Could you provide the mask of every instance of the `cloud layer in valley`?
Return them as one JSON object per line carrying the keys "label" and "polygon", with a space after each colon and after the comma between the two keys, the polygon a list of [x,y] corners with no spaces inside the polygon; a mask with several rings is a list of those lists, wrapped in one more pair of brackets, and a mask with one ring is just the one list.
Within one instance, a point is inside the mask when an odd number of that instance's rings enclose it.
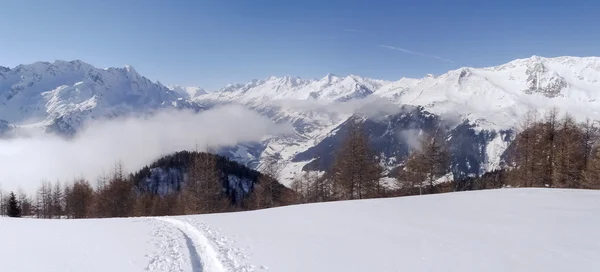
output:
{"label": "cloud layer in valley", "polygon": [[369,96],[362,99],[354,99],[346,101],[336,101],[336,102],[312,100],[275,100],[271,101],[271,104],[286,110],[301,111],[308,111],[319,112],[329,114],[343,114],[347,115],[356,114],[362,115],[376,120],[383,117],[400,113],[404,111],[402,107],[393,103],[387,99],[374,96]]}
{"label": "cloud layer in valley", "polygon": [[91,123],[73,139],[67,140],[56,136],[46,135],[6,140],[0,140],[0,188],[7,190],[15,190],[21,188],[30,194],[36,189],[42,180],[55,180],[68,181],[83,176],[93,181],[102,174],[109,172],[116,162],[121,161],[128,171],[135,171],[163,155],[182,150],[204,150],[207,146],[216,147],[232,145],[243,142],[258,141],[269,135],[287,134],[294,131],[290,124],[275,124],[267,118],[243,107],[234,105],[229,105],[212,109],[197,114],[186,111],[165,111],[148,118],[125,118]]}

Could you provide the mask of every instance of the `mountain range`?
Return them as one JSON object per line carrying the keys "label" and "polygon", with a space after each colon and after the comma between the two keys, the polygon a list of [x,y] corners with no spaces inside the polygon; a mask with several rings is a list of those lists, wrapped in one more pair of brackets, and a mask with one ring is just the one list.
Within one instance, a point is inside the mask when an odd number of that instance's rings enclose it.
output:
{"label": "mountain range", "polygon": [[281,164],[280,181],[288,185],[295,176],[306,170],[324,170],[329,167],[335,149],[343,137],[350,118],[359,118],[367,135],[389,173],[404,160],[421,135],[443,125],[452,153],[452,172],[447,177],[458,178],[480,174],[501,167],[503,154],[526,114],[532,107],[541,113],[553,106],[580,119],[588,118],[597,119],[600,106],[600,57],[566,57],[546,58],[535,56],[493,67],[479,68],[460,68],[438,76],[430,75],[420,79],[408,78],[392,81],[366,78],[354,75],[340,76],[329,74],[319,79],[304,79],[296,77],[271,77],[242,84],[230,84],[219,90],[208,92],[198,87],[166,86],[143,77],[131,67],[99,69],[81,61],[39,62],[12,68],[0,67],[0,135],[11,137],[23,130],[36,129],[63,135],[75,135],[88,120],[126,116],[146,116],[163,109],[190,109],[196,112],[227,104],[241,104],[277,122],[292,123],[294,134],[266,137],[263,141],[222,148],[219,153],[259,170],[267,159],[276,158]]}

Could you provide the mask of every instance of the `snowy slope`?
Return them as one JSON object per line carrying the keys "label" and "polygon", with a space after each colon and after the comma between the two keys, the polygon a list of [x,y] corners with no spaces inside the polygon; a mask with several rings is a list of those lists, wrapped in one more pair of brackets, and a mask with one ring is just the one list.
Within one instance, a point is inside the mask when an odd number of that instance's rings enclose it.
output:
{"label": "snowy slope", "polygon": [[287,76],[283,77],[270,77],[266,79],[258,80],[254,80],[246,84],[231,84],[203,99],[229,100],[233,100],[246,103],[251,102],[265,102],[261,100],[310,100],[333,101],[347,100],[354,98],[364,98],[383,85],[388,83],[387,81],[364,78],[358,76],[352,75],[341,77],[331,74],[329,74],[320,79],[303,79],[296,77]]}
{"label": "snowy slope", "polygon": [[201,271],[207,272],[224,271],[328,271],[522,271],[595,271],[600,264],[600,234],[597,230],[600,220],[600,191],[540,189],[502,189],[493,190],[398,198],[299,205],[258,211],[223,214],[135,219],[67,220],[0,219],[0,240],[5,242],[0,251],[0,270],[5,271]]}
{"label": "snowy slope", "polygon": [[191,86],[185,87],[177,85],[171,85],[167,86],[167,88],[175,92],[188,99],[193,99],[197,97],[203,95],[208,93],[203,89],[199,87],[195,87]]}
{"label": "snowy slope", "polygon": [[66,133],[74,132],[86,121],[92,118],[108,118],[135,113],[147,113],[157,109],[173,107],[178,108],[198,108],[194,104],[189,102],[181,95],[169,89],[158,82],[155,83],[137,73],[133,67],[99,69],[81,61],[55,61],[51,62],[38,62],[28,65],[20,65],[12,69],[6,68],[0,69],[0,119],[15,125],[38,125],[42,127],[56,125],[55,130],[67,129]]}
{"label": "snowy slope", "polygon": [[[355,108],[339,102],[351,100],[355,105],[365,100],[380,98],[397,106],[404,105],[423,106],[426,111],[457,124],[468,120],[476,133],[495,134],[494,138],[486,140],[485,146],[476,147],[486,151],[480,162],[482,171],[497,169],[501,163],[500,157],[508,145],[505,133],[498,133],[517,129],[529,109],[534,108],[542,114],[551,107],[556,107],[563,112],[568,112],[581,120],[587,118],[600,119],[600,91],[600,57],[569,57],[547,58],[535,56],[517,60],[499,66],[483,68],[462,68],[437,76],[429,75],[420,79],[403,78],[393,83],[354,76],[340,77],[329,75],[319,80],[307,80],[289,77],[255,80],[247,84],[232,84],[217,92],[197,98],[198,103],[242,103],[267,114],[277,121],[288,121],[294,123],[297,133],[295,139],[268,139],[263,144],[264,150],[253,150],[252,154],[262,153],[259,157],[236,154],[239,158],[250,157],[260,162],[270,156],[279,156],[285,168],[280,179],[288,184],[296,174],[312,160],[298,161],[293,158],[314,147],[336,131],[350,115]],[[405,131],[407,127],[389,127],[396,132]],[[371,107],[389,107],[375,102]]]}
{"label": "snowy slope", "polygon": [[1,239],[2,245],[0,260],[0,270],[5,272],[62,271],[141,271],[155,260],[151,256],[157,250],[152,242],[158,240],[153,234],[153,227],[140,219],[80,220],[58,220],[18,219],[0,218]]}
{"label": "snowy slope", "polygon": [[352,100],[359,100],[369,97],[374,91],[390,82],[366,78],[353,75],[342,77],[331,74],[319,79],[303,79],[296,77],[270,77],[266,79],[252,81],[246,84],[230,84],[221,90],[198,97],[194,100],[202,105],[211,105],[225,103],[235,103],[245,105],[269,117],[276,122],[287,122],[293,124],[296,134],[283,137],[267,138],[261,145],[241,146],[229,152],[236,158],[249,165],[254,165],[260,168],[266,158],[276,157],[283,168],[280,178],[284,184],[288,184],[295,175],[301,172],[306,162],[296,163],[292,161],[296,155],[314,146],[331,134],[334,129],[348,119],[352,114],[353,106],[343,106],[344,102]]}
{"label": "snowy slope", "polygon": [[403,79],[384,86],[376,91],[375,95],[386,97],[398,103],[426,106],[427,110],[437,114],[458,114],[475,121],[483,129],[508,129],[516,126],[529,108],[533,107],[541,112],[554,106],[581,119],[588,117],[599,118],[600,76],[600,58],[596,57],[581,58],[573,57],[546,58],[535,56],[525,59],[519,59],[503,65],[485,68],[463,68],[451,71],[437,77],[431,76],[420,79]]}

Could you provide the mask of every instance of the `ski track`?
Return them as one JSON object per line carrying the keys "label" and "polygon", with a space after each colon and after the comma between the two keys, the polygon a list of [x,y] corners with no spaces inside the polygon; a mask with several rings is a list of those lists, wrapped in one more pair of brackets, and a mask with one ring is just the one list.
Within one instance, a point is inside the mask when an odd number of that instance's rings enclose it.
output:
{"label": "ski track", "polygon": [[[246,264],[247,256],[240,250],[234,247],[228,239],[220,235],[206,225],[190,219],[178,219],[166,217],[154,217],[156,231],[153,235],[159,240],[156,244],[159,251],[155,256],[151,256],[150,264],[148,266],[148,270],[153,271],[185,271],[191,267],[191,272],[250,272],[254,271],[254,266]],[[184,252],[186,247],[190,258],[186,258]],[[179,231],[173,231],[174,227]]]}

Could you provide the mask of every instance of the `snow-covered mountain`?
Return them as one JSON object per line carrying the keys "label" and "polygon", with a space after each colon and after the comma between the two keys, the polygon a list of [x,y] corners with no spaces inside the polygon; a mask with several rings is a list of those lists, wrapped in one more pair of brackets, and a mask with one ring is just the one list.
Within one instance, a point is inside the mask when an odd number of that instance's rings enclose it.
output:
{"label": "snow-covered mountain", "polygon": [[202,95],[207,94],[207,93],[203,88],[191,86],[185,87],[177,85],[170,85],[166,87],[173,91],[188,99],[192,99]]}
{"label": "snow-covered mountain", "polygon": [[376,91],[375,95],[387,98],[398,103],[424,106],[431,112],[437,114],[457,114],[478,122],[479,127],[488,129],[513,128],[521,119],[528,108],[533,107],[541,110],[555,106],[580,118],[597,117],[600,93],[600,58],[596,57],[581,58],[577,57],[568,57],[546,58],[534,56],[526,59],[519,59],[500,66],[484,68],[463,68],[454,70],[437,77],[431,76],[420,79],[403,79],[386,85]]}
{"label": "snow-covered mountain", "polygon": [[55,61],[53,62],[38,62],[28,65],[20,65],[12,69],[4,67],[0,68],[0,119],[17,126],[32,126],[68,134],[76,132],[79,127],[89,119],[102,118],[110,118],[122,115],[148,113],[161,108],[189,108],[198,109],[197,105],[188,101],[185,97],[169,89],[158,82],[153,82],[137,73],[133,67],[99,69],[81,61]]}
{"label": "snow-covered mountain", "polygon": [[327,168],[334,150],[342,139],[348,119],[355,113],[361,114],[371,141],[379,154],[383,154],[382,162],[391,168],[402,161],[421,132],[427,132],[435,124],[442,123],[448,127],[447,135],[453,151],[453,173],[455,177],[479,174],[499,167],[504,150],[527,111],[532,107],[542,112],[552,106],[581,119],[587,118],[599,119],[600,99],[600,57],[568,57],[546,58],[535,56],[493,67],[481,68],[460,68],[438,76],[429,75],[419,79],[404,78],[393,82],[350,75],[346,76],[327,75],[319,79],[303,79],[296,77],[271,77],[242,84],[230,84],[218,91],[207,93],[196,87],[164,86],[158,82],[154,83],[141,76],[132,67],[99,69],[80,61],[47,63],[41,62],[9,68],[0,67],[0,121],[0,134],[19,127],[36,126],[63,133],[74,133],[87,119],[118,116],[126,114],[147,114],[162,108],[192,108],[198,110],[224,104],[242,104],[276,121],[292,123],[296,134],[270,137],[261,142],[243,144],[221,149],[221,153],[255,168],[260,168],[266,158],[276,157],[283,166],[281,181],[288,184],[295,175],[304,170],[322,170]]}
{"label": "snow-covered mountain", "polygon": [[[411,140],[405,137],[407,131],[419,133],[428,129],[431,125],[429,117],[434,116],[450,126],[447,136],[453,143],[455,177],[482,173],[500,167],[500,157],[525,114],[532,107],[542,112],[551,107],[556,107],[581,119],[588,117],[598,119],[599,99],[600,58],[594,57],[583,58],[571,57],[546,58],[535,56],[526,59],[519,59],[503,65],[484,68],[462,68],[437,76],[429,75],[420,79],[404,78],[393,82],[350,76],[342,77],[328,75],[321,79],[309,80],[291,77],[272,77],[243,84],[230,84],[221,90],[195,99],[199,104],[241,103],[269,116],[274,120],[292,122],[296,129],[297,135],[270,139],[254,150],[245,146],[228,150],[233,157],[259,165],[264,157],[275,156],[285,165],[282,178],[283,182],[290,182],[295,173],[299,173],[302,169],[322,170],[327,168],[336,145],[341,141],[346,120],[355,112],[367,113],[380,111],[378,115],[367,117],[367,130],[371,137],[371,142],[391,165],[397,164],[396,157],[401,159],[407,155]],[[403,105],[418,106],[416,110],[401,110]]]}
{"label": "snow-covered mountain", "polygon": [[254,80],[246,84],[229,84],[211,97],[221,100],[234,100],[245,103],[254,102],[259,102],[262,100],[309,100],[332,101],[346,101],[352,99],[359,99],[364,98],[372,94],[374,90],[378,89],[389,82],[382,80],[377,80],[351,75],[344,77],[339,77],[333,74],[329,74],[321,79],[308,80],[295,77],[287,76],[279,78],[277,77],[271,77],[261,80]]}

